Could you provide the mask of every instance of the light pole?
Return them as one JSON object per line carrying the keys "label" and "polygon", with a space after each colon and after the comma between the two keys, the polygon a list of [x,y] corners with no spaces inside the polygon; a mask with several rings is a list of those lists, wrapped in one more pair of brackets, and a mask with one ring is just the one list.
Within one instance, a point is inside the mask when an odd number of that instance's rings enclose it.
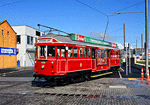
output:
{"label": "light pole", "polygon": [[146,64],[146,74],[148,71],[148,0],[145,0],[145,52],[146,62],[145,66]]}

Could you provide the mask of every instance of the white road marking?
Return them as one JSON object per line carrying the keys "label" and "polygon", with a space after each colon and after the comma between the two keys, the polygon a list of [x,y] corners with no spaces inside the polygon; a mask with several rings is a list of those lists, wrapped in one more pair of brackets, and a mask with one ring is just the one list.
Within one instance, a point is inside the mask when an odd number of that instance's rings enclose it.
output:
{"label": "white road marking", "polygon": [[109,86],[109,88],[128,88],[125,86]]}

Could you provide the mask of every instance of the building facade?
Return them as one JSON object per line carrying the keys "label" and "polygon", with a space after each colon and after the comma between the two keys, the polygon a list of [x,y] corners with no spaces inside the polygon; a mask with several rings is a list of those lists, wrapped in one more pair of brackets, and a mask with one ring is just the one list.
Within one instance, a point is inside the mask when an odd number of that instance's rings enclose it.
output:
{"label": "building facade", "polygon": [[7,68],[16,67],[17,65],[17,56],[16,41],[16,34],[12,27],[10,25],[7,21],[8,20],[3,20],[5,21],[0,22],[0,68]]}
{"label": "building facade", "polygon": [[35,55],[36,53],[36,49],[34,43],[35,45],[36,40],[39,36],[43,36],[41,35],[45,33],[43,32],[33,28],[26,25],[22,25],[20,26],[12,26],[12,27],[15,31],[16,33],[17,31],[17,46],[18,50],[19,50],[17,55],[17,59],[20,63],[20,66],[23,67],[27,67],[34,66]]}

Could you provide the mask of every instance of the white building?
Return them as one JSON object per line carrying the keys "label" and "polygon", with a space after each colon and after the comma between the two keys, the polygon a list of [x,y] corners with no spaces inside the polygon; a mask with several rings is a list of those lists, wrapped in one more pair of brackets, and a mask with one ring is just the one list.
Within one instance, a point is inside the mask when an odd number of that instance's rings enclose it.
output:
{"label": "white building", "polygon": [[17,34],[17,47],[19,51],[18,50],[17,59],[18,60],[20,61],[20,65],[21,67],[25,67],[34,66],[35,55],[36,51],[35,53],[36,50],[35,45],[34,46],[36,40],[38,37],[43,35],[45,33],[43,32],[33,28],[26,25],[22,25],[20,26],[12,26],[12,27]]}

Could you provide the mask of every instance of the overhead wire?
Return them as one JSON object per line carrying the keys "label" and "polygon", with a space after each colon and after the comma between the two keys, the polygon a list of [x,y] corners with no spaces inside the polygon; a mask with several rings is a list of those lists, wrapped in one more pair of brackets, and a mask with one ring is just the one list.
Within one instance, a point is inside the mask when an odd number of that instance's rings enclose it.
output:
{"label": "overhead wire", "polygon": [[130,8],[143,3],[146,1],[141,1],[143,2],[140,2],[130,6],[124,8],[116,11],[117,12]]}
{"label": "overhead wire", "polygon": [[88,7],[89,8],[90,8],[104,15],[108,17],[108,15],[92,7],[78,0],[75,1],[80,2],[78,3],[82,4]]}

